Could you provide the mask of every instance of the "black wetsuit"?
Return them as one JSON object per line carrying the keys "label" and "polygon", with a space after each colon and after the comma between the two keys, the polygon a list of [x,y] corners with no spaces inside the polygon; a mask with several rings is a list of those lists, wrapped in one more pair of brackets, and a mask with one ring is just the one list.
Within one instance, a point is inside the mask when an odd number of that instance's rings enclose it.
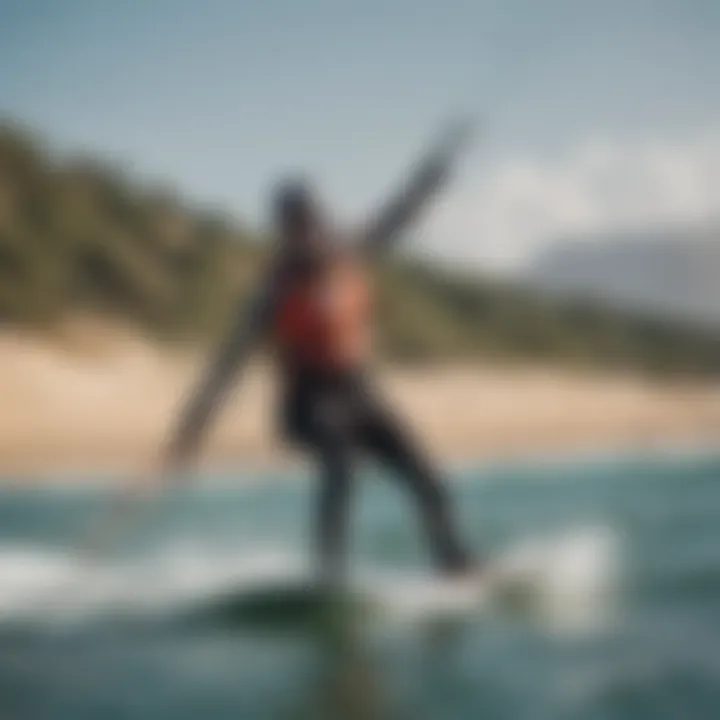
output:
{"label": "black wetsuit", "polygon": [[440,476],[378,394],[362,371],[324,372],[320,373],[305,371],[288,374],[281,409],[281,424],[287,439],[301,444],[315,454],[321,469],[317,514],[317,543],[324,570],[333,574],[342,574],[346,552],[348,516],[355,465],[359,457],[367,455],[385,465],[406,485],[417,501],[434,560],[438,569],[449,572],[465,569],[469,563],[469,556],[458,537],[452,521],[448,498]]}

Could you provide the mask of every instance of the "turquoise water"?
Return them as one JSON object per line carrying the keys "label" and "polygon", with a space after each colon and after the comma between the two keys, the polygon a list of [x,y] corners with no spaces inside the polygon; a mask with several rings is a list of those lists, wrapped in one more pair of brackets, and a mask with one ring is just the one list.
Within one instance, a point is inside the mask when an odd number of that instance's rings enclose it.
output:
{"label": "turquoise water", "polygon": [[[445,591],[426,573],[424,549],[412,508],[399,488],[369,470],[359,484],[354,522],[354,566],[386,613],[368,616],[350,613],[331,623],[324,610],[309,623],[304,608],[292,597],[268,614],[247,613],[247,601],[267,586],[267,578],[304,574],[313,484],[306,478],[269,477],[250,487],[217,478],[163,500],[109,558],[88,563],[73,550],[73,543],[107,499],[108,492],[74,487],[0,491],[0,718],[438,718],[610,718],[720,718],[720,457],[697,454],[663,458],[631,457],[530,463],[457,472],[454,494],[462,525],[474,544],[497,558],[522,558],[534,574],[531,605],[514,606],[508,600],[438,615],[434,599]],[[376,577],[390,578],[380,593]]]}

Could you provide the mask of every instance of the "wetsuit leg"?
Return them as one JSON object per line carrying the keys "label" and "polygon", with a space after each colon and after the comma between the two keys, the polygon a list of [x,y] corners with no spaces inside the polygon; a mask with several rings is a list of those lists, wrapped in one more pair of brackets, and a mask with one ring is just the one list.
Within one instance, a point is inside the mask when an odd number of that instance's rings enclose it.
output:
{"label": "wetsuit leg", "polygon": [[318,466],[319,473],[315,515],[314,544],[322,578],[331,582],[343,580],[347,548],[349,508],[353,483],[354,457],[357,452],[349,396],[343,385],[331,377],[301,376],[290,388],[285,400],[284,421],[287,436],[308,451]]}
{"label": "wetsuit leg", "polygon": [[438,569],[444,572],[453,572],[467,569],[471,563],[471,558],[460,538],[452,516],[449,500],[440,475],[412,441],[400,424],[386,409],[373,404],[367,410],[362,429],[362,440],[364,449],[394,470],[412,492],[417,500],[433,557]]}
{"label": "wetsuit leg", "polygon": [[328,434],[316,444],[316,451],[320,464],[319,492],[317,508],[317,533],[316,538],[320,569],[323,579],[332,582],[342,581],[346,567],[349,508],[353,482],[353,448],[349,438],[338,432]]}

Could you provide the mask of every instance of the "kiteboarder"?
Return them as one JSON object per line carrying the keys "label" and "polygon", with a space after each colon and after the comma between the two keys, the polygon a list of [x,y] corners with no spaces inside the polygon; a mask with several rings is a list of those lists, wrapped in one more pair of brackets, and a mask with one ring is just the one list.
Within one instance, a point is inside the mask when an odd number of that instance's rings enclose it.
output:
{"label": "kiteboarder", "polygon": [[394,244],[444,184],[469,130],[464,124],[454,124],[435,147],[421,161],[399,193],[359,232],[342,235],[332,229],[309,183],[295,178],[281,183],[273,195],[274,248],[267,272],[248,308],[244,303],[232,328],[191,395],[163,456],[165,473],[186,473],[196,458],[202,438],[230,386],[262,338],[269,337],[276,352],[281,387],[280,426],[284,438],[308,451],[319,465],[316,542],[321,576],[333,580],[344,576],[348,517],[356,461],[365,454],[384,464],[407,487],[416,500],[436,567],[445,574],[461,574],[476,566],[460,536],[441,474],[374,386],[368,371],[373,291],[370,281],[373,263]]}

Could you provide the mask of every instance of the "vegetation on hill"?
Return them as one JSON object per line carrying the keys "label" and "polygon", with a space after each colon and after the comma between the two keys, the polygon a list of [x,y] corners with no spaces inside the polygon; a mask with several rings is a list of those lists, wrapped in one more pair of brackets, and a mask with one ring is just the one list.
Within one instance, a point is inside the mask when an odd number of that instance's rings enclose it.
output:
{"label": "vegetation on hill", "polygon": [[[162,339],[205,339],[221,332],[238,301],[250,288],[264,260],[265,250],[261,240],[220,213],[190,207],[172,192],[145,187],[118,169],[89,158],[59,159],[26,130],[7,123],[0,126],[0,322],[6,325],[51,326],[74,312],[91,312],[128,321]],[[395,261],[380,269],[379,347],[386,356],[402,360],[494,358],[558,360],[672,372],[711,373],[720,368],[720,338],[699,331],[577,303],[549,299],[518,287],[480,277],[468,278],[417,263]]]}
{"label": "vegetation on hill", "polygon": [[79,310],[107,314],[132,321],[157,334],[173,336],[218,330],[236,294],[246,287],[261,256],[261,249],[248,233],[217,212],[190,209],[176,195],[164,189],[142,188],[122,171],[87,157],[58,161],[33,136],[11,125],[0,126],[0,322],[18,324],[52,324],[66,314]]}

